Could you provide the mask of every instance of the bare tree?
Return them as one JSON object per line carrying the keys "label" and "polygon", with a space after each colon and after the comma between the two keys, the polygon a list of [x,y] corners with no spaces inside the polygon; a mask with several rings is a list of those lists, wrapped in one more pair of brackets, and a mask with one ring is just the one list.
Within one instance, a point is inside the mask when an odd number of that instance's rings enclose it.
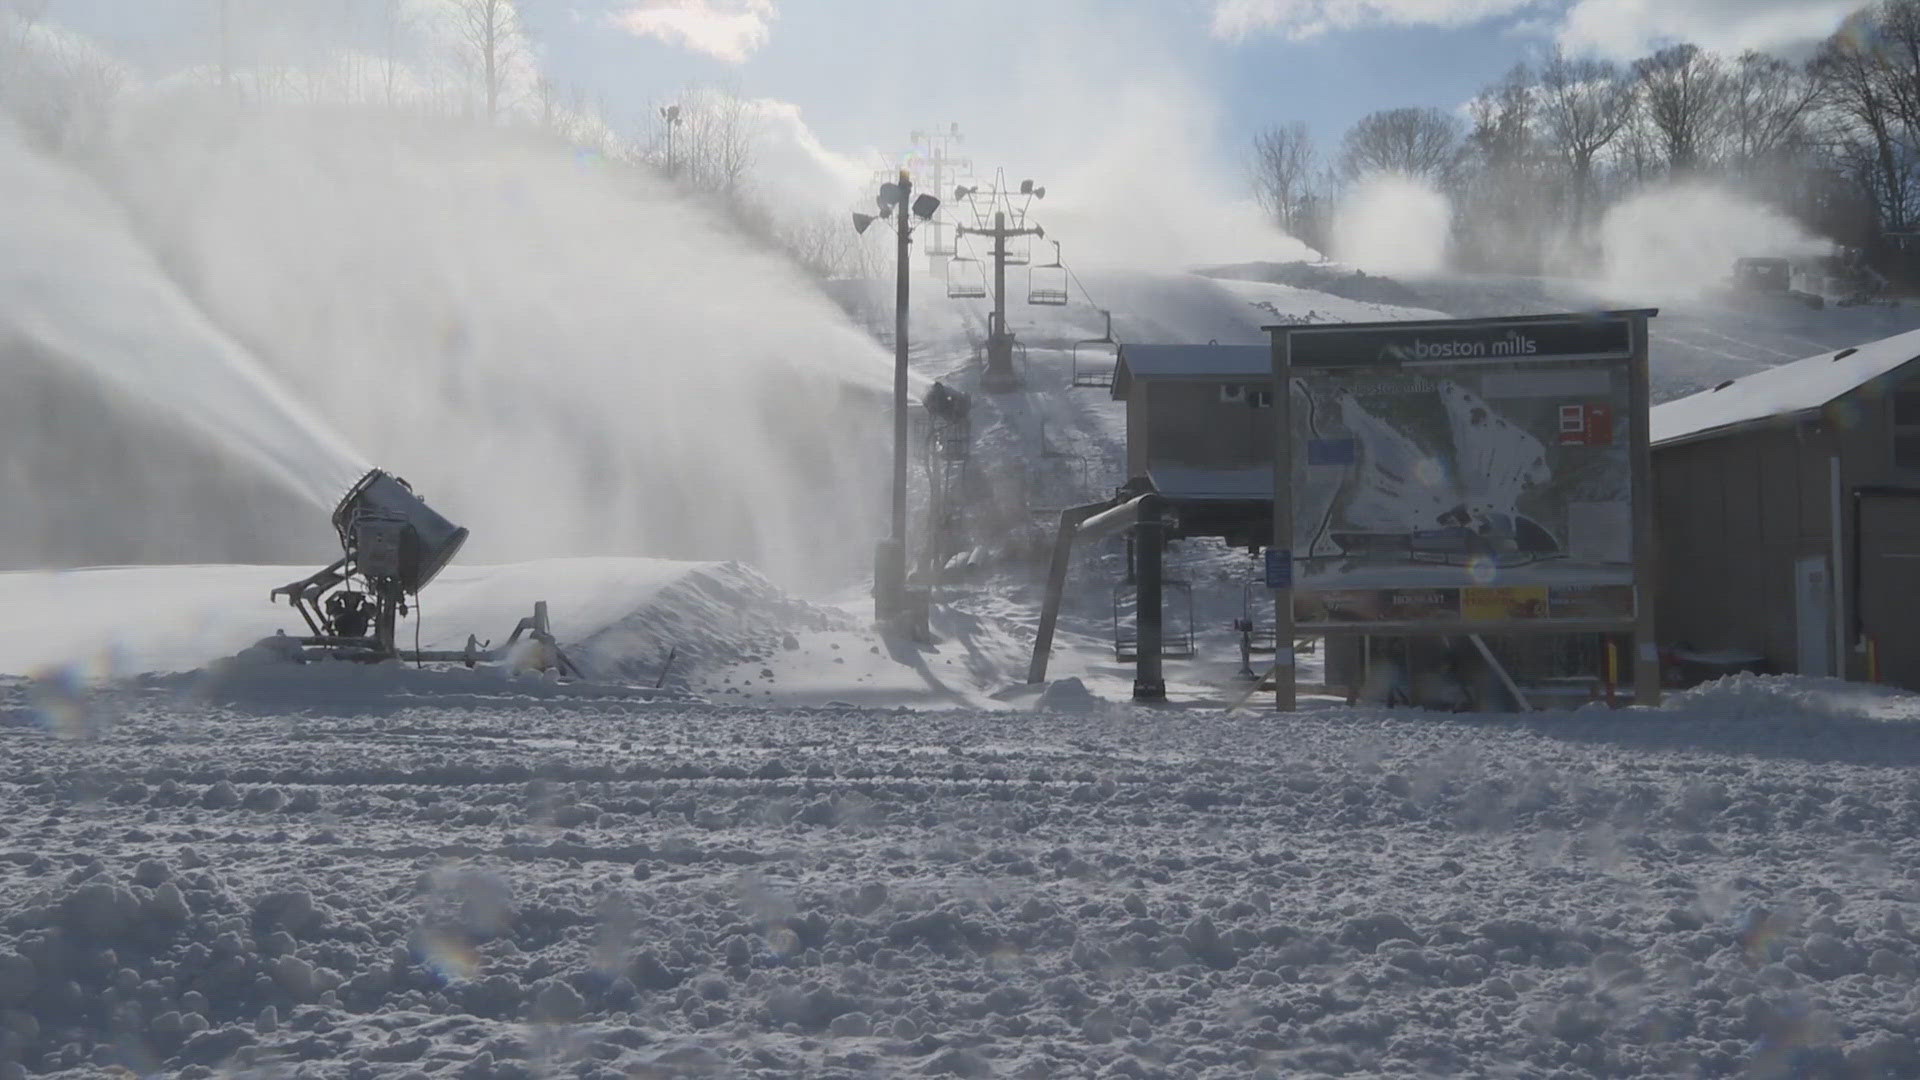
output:
{"label": "bare tree", "polygon": [[1711,149],[1725,110],[1727,77],[1719,58],[1690,44],[1670,46],[1636,63],[1634,69],[1642,90],[1642,99],[1649,120],[1659,133],[1670,171],[1690,172],[1702,165]]}
{"label": "bare tree", "polygon": [[50,0],[0,0],[0,12],[11,14],[23,28],[31,28],[43,17],[50,4]]}
{"label": "bare tree", "polygon": [[456,0],[455,19],[460,40],[480,78],[484,94],[487,120],[490,124],[497,121],[501,103],[514,63],[519,58],[523,40],[516,0]]}
{"label": "bare tree", "polygon": [[1254,195],[1262,207],[1279,227],[1291,235],[1297,236],[1317,157],[1311,134],[1304,123],[1297,122],[1284,126],[1271,126],[1254,135],[1249,167]]}
{"label": "bare tree", "polygon": [[1549,145],[1564,163],[1573,202],[1572,223],[1576,231],[1584,225],[1589,201],[1593,196],[1595,158],[1618,138],[1634,116],[1634,88],[1611,63],[1588,59],[1570,59],[1557,49],[1542,70],[1539,105],[1542,130]]}
{"label": "bare tree", "polygon": [[1840,157],[1854,166],[1849,171],[1869,193],[1878,209],[1883,230],[1900,231],[1907,227],[1909,178],[1896,85],[1902,80],[1888,59],[1853,35],[1837,34],[1822,45],[1810,68],[1821,89],[1821,105],[1840,129]]}
{"label": "bare tree", "polygon": [[1374,172],[1393,172],[1441,184],[1451,180],[1461,158],[1462,123],[1455,117],[1437,109],[1408,107],[1372,112],[1356,123],[1342,140],[1341,169],[1346,176],[1353,177]]}
{"label": "bare tree", "polygon": [[1749,168],[1768,160],[1802,140],[1805,117],[1819,94],[1819,86],[1805,69],[1774,57],[1749,50],[1738,58],[1729,76],[1727,88],[1726,125],[1729,155],[1738,167]]}
{"label": "bare tree", "polygon": [[1524,163],[1533,150],[1535,114],[1537,110],[1532,74],[1525,64],[1517,64],[1496,84],[1469,102],[1468,109],[1472,125],[1467,139],[1484,168],[1503,171]]}

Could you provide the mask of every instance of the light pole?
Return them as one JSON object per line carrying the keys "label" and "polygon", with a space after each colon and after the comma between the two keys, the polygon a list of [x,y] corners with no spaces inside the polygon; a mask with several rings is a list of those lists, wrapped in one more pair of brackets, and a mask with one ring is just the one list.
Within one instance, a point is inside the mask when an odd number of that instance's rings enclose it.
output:
{"label": "light pole", "polygon": [[660,108],[660,112],[666,127],[667,149],[667,171],[669,178],[673,178],[675,174],[674,141],[674,131],[680,121],[681,113],[681,108],[677,103]]}
{"label": "light pole", "polygon": [[[894,182],[883,184],[875,200],[882,217],[893,213],[897,252],[896,263],[895,362],[893,404],[894,433],[890,535],[876,546],[874,578],[875,618],[880,623],[899,622],[908,611],[906,601],[906,515],[907,495],[909,256],[912,228],[909,212],[925,222],[937,212],[940,200],[926,193],[912,199],[912,184],[909,172],[902,168]],[[855,212],[852,216],[856,232],[861,234],[880,217]]]}

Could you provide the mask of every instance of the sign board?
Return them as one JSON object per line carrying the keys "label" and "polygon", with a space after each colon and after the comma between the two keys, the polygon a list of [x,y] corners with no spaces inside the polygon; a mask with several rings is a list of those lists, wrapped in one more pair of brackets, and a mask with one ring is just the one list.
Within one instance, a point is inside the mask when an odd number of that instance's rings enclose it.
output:
{"label": "sign board", "polygon": [[1292,587],[1292,552],[1268,547],[1265,552],[1265,568],[1266,588],[1274,590],[1287,589]]}
{"label": "sign board", "polygon": [[1636,400],[1634,315],[1284,328],[1289,383],[1293,617],[1301,629],[1433,628],[1478,629],[1632,624],[1635,618],[1635,425],[1645,425],[1645,403]]}
{"label": "sign board", "polygon": [[1337,324],[1291,330],[1291,362],[1294,367],[1413,367],[1430,365],[1499,364],[1517,361],[1558,361],[1600,359],[1626,359],[1632,356],[1631,323],[1621,316],[1574,319],[1490,320],[1474,323],[1455,321],[1343,329]]}

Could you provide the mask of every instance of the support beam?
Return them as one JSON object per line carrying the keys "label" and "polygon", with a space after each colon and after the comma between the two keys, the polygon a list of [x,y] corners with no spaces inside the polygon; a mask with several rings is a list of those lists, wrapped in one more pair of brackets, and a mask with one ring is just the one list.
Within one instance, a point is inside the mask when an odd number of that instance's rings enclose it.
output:
{"label": "support beam", "polygon": [[1163,671],[1164,637],[1164,587],[1163,562],[1166,543],[1166,499],[1150,493],[1134,501],[1138,508],[1138,522],[1134,530],[1137,579],[1135,613],[1137,633],[1136,677],[1132,693],[1135,701],[1165,701],[1166,689]]}
{"label": "support beam", "polygon": [[1116,498],[1101,502],[1063,510],[1051,562],[1045,595],[1027,680],[1028,684],[1038,684],[1046,681],[1051,649],[1070,564],[1072,546],[1084,522],[1115,507],[1120,501]]}

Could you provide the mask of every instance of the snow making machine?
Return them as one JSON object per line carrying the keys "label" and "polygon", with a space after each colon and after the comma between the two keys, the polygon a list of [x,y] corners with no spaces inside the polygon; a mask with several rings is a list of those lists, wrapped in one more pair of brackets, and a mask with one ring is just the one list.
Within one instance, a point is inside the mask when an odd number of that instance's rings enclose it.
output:
{"label": "snow making machine", "polygon": [[344,554],[317,573],[272,590],[270,599],[285,597],[307,625],[310,635],[291,639],[283,635],[262,642],[299,660],[318,659],[460,663],[469,667],[513,658],[530,666],[578,676],[579,672],[552,637],[545,602],[536,603],[533,615],[520,620],[503,646],[495,648],[470,635],[463,650],[402,649],[397,639],[398,622],[418,603],[418,595],[456,555],[470,534],[429,507],[404,480],[375,468],[353,485],[334,510],[331,520]]}

